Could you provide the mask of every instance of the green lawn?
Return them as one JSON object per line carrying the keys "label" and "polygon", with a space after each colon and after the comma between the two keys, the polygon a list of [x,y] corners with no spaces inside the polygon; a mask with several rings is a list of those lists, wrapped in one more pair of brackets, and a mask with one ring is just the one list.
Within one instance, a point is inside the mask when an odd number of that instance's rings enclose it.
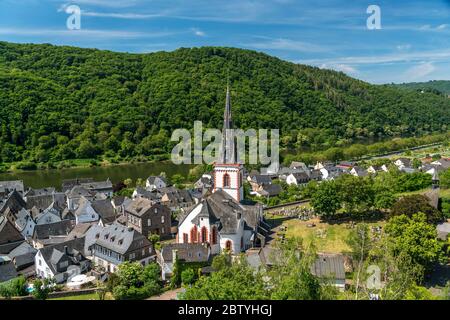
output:
{"label": "green lawn", "polygon": [[[307,221],[302,221],[298,219],[286,219],[280,216],[267,216],[270,223],[275,226],[280,225],[288,227],[285,233],[287,238],[292,237],[299,237],[303,239],[306,246],[313,242],[319,252],[326,253],[343,253],[348,252],[351,250],[345,242],[345,240],[352,229],[348,228],[351,226],[347,223],[331,224],[315,219]],[[375,222],[367,222],[368,226],[380,226],[384,227],[386,221],[379,221]],[[313,223],[316,227],[309,227],[307,226]]]}
{"label": "green lawn", "polygon": [[[49,300],[99,300],[98,297],[99,296],[95,293],[90,293],[88,294],[84,294],[80,295],[70,296],[65,297],[48,299]],[[113,299],[110,293],[107,293],[105,299],[106,300],[113,300]]]}

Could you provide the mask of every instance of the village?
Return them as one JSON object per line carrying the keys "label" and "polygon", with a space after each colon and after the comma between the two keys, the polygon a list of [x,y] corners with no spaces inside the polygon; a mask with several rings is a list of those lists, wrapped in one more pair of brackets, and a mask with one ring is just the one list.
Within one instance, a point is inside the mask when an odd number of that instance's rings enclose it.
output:
{"label": "village", "polygon": [[[173,277],[179,277],[179,265],[190,266],[204,277],[216,272],[212,266],[213,258],[225,254],[237,258],[242,256],[253,269],[268,268],[275,263],[274,256],[278,242],[294,236],[318,242],[319,251],[310,271],[317,277],[330,279],[333,286],[343,292],[352,284],[348,277],[354,268],[351,258],[345,254],[347,248],[339,234],[347,234],[355,225],[355,221],[347,221],[339,228],[322,221],[308,199],[269,206],[256,200],[277,197],[283,191],[282,184],[300,189],[305,188],[312,182],[319,184],[337,179],[342,176],[368,177],[395,170],[404,174],[425,173],[431,177],[432,186],[426,193],[431,207],[438,208],[440,186],[439,175],[450,169],[450,158],[428,158],[398,157],[385,160],[383,165],[360,165],[356,162],[320,163],[308,165],[301,162],[293,162],[287,167],[276,165],[248,172],[243,165],[237,162],[233,149],[222,147],[220,161],[214,164],[212,172],[205,172],[191,189],[178,188],[164,175],[147,177],[145,186],[136,186],[131,197],[116,195],[112,181],[94,181],[90,177],[63,181],[62,185],[38,189],[29,188],[21,181],[0,181],[0,282],[5,283],[21,276],[27,280],[27,293],[32,294],[34,279],[51,280],[52,286],[65,294],[85,289],[92,293],[100,284],[108,282],[124,263],[137,263],[144,267],[157,264],[164,290],[173,291],[175,300],[182,284],[173,285]],[[436,226],[440,238],[445,241],[450,231],[450,223],[444,221]],[[227,97],[224,118],[224,128],[231,128],[231,105]],[[378,221],[370,225],[372,233],[381,233],[384,225]],[[224,130],[224,141],[231,139]]]}

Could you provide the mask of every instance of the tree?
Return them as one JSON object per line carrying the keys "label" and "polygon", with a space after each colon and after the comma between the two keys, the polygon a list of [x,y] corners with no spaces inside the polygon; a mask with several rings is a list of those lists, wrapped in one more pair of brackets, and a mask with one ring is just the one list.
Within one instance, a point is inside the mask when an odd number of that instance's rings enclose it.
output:
{"label": "tree", "polygon": [[373,189],[372,184],[370,179],[362,178],[351,175],[342,175],[336,180],[338,192],[343,206],[347,211],[352,212],[356,211],[361,212],[370,208],[373,206],[375,194]]}
{"label": "tree", "polygon": [[194,283],[196,276],[196,275],[193,269],[192,268],[188,268],[184,270],[183,270],[181,274],[181,280],[184,285],[190,285]]}
{"label": "tree", "polygon": [[335,181],[323,181],[319,186],[313,194],[311,198],[311,204],[317,214],[323,216],[328,217],[334,215],[341,207],[342,199],[341,199],[337,185]]}
{"label": "tree", "polygon": [[210,277],[202,276],[190,287],[186,288],[186,292],[182,293],[180,298],[183,300],[260,300],[269,298],[261,273],[256,272],[246,263],[244,259],[235,262],[230,266],[213,273]]}
{"label": "tree", "polygon": [[447,169],[447,170],[439,174],[440,186],[442,188],[450,188],[450,169]]}
{"label": "tree", "polygon": [[405,253],[411,258],[412,262],[422,266],[425,270],[430,268],[435,263],[442,262],[445,258],[442,244],[437,239],[437,232],[435,226],[428,223],[426,215],[422,213],[412,215],[412,219],[405,215],[396,216],[392,217],[386,225],[385,230],[388,236],[389,241],[391,241],[394,255],[401,253]]}
{"label": "tree", "polygon": [[39,300],[45,300],[47,299],[49,294],[52,290],[52,286],[54,283],[54,281],[50,279],[46,278],[44,280],[36,279],[33,283],[33,289],[34,287],[33,293],[34,297]]}
{"label": "tree", "polygon": [[345,242],[348,244],[351,249],[353,261],[357,261],[358,264],[356,276],[355,296],[358,300],[358,293],[360,285],[361,274],[363,265],[369,254],[371,249],[372,243],[369,234],[369,229],[367,224],[362,223],[357,225],[355,229],[350,232]]}
{"label": "tree", "polygon": [[143,299],[153,295],[158,294],[161,290],[161,286],[159,280],[160,271],[159,266],[155,263],[151,263],[144,268],[139,262],[132,263],[127,261],[119,265],[117,273],[118,279],[117,283],[113,289],[113,294],[116,300],[130,300]]}
{"label": "tree", "polygon": [[383,191],[385,192],[377,193],[375,196],[374,202],[375,208],[379,209],[380,210],[384,210],[392,208],[392,207],[397,200],[397,198],[392,192],[388,191]]}
{"label": "tree", "polygon": [[219,271],[229,267],[231,266],[231,255],[228,253],[221,253],[223,254],[214,257],[212,263],[212,267],[215,271]]}
{"label": "tree", "polygon": [[411,218],[415,214],[420,212],[426,215],[428,223],[437,223],[443,220],[443,214],[438,210],[429,204],[429,200],[426,196],[422,195],[409,195],[401,198],[394,204],[390,213],[391,218],[393,216],[405,215]]}

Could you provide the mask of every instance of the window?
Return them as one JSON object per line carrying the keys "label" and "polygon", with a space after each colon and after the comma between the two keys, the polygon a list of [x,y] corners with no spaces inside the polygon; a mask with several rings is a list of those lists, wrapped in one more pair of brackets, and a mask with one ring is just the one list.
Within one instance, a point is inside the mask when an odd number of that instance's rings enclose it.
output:
{"label": "window", "polygon": [[149,218],[147,222],[147,225],[150,226],[152,225],[151,219]]}
{"label": "window", "polygon": [[229,240],[227,240],[225,246],[227,251],[232,252],[232,242]]}
{"label": "window", "polygon": [[183,233],[183,243],[188,243],[188,234],[187,233]]}
{"label": "window", "polygon": [[194,228],[193,226],[190,233],[190,237],[191,243],[197,243],[197,226],[194,225]]}
{"label": "window", "polygon": [[208,231],[207,231],[206,227],[203,226],[201,229],[201,241],[202,243],[206,243],[208,240],[207,235]]}
{"label": "window", "polygon": [[161,229],[161,233],[164,234],[165,233],[165,229],[163,226]]}
{"label": "window", "polygon": [[214,225],[213,227],[212,230],[212,234],[211,238],[212,236],[211,242],[213,245],[217,244],[217,229]]}
{"label": "window", "polygon": [[161,223],[164,223],[165,220],[163,215],[161,218]]}
{"label": "window", "polygon": [[137,254],[133,253],[129,255],[129,259],[131,260],[135,259],[136,255]]}
{"label": "window", "polygon": [[42,266],[42,261],[40,259],[38,260],[39,266]]}
{"label": "window", "polygon": [[223,177],[223,187],[230,187],[230,177],[226,172]]}

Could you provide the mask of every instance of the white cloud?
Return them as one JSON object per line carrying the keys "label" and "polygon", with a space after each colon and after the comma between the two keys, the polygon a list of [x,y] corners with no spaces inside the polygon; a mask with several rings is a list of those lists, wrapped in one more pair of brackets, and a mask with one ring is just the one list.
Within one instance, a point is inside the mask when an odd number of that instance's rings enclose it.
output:
{"label": "white cloud", "polygon": [[436,67],[430,62],[425,62],[418,65],[412,67],[405,72],[405,78],[412,80],[419,80],[428,75],[432,73],[436,70]]}
{"label": "white cloud", "polygon": [[330,64],[348,64],[353,65],[376,64],[383,64],[403,62],[419,62],[426,61],[430,62],[443,61],[447,61],[450,57],[450,49],[444,48],[440,50],[430,51],[408,52],[395,53],[382,55],[370,56],[352,56],[333,59],[316,59],[300,60],[295,62],[315,65]]}
{"label": "white cloud", "polygon": [[397,50],[402,51],[406,51],[410,49],[411,49],[412,45],[411,47],[411,44],[405,44],[401,45],[398,45],[397,48],[396,46]]}
{"label": "white cloud", "polygon": [[322,46],[316,45],[311,43],[282,38],[275,39],[269,38],[262,38],[267,40],[245,44],[244,46],[257,49],[266,50],[280,50],[302,52],[326,52],[328,49]]}
{"label": "white cloud", "polygon": [[350,75],[355,75],[359,73],[359,71],[355,68],[349,65],[343,64],[323,64],[319,66],[319,68],[324,69],[330,69],[343,72]]}
{"label": "white cloud", "polygon": [[205,37],[206,35],[207,34],[203,31],[197,28],[192,28],[191,31],[197,36],[201,37]]}
{"label": "white cloud", "polygon": [[105,30],[83,29],[79,30],[57,29],[27,29],[5,28],[0,28],[0,35],[32,36],[53,36],[89,38],[148,38],[161,37],[170,36],[176,33],[164,32],[135,32],[127,31]]}
{"label": "white cloud", "polygon": [[161,14],[148,14],[128,13],[107,13],[88,11],[82,11],[82,15],[84,16],[99,17],[111,18],[126,19],[148,19],[162,17],[164,16]]}

